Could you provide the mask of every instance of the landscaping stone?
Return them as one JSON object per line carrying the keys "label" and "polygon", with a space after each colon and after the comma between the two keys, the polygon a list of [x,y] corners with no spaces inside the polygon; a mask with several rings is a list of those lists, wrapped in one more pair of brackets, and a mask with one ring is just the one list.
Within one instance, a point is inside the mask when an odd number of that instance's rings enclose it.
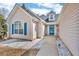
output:
{"label": "landscaping stone", "polygon": [[71,54],[67,47],[65,45],[61,40],[57,39],[57,42],[56,40],[58,50],[59,56],[71,56]]}

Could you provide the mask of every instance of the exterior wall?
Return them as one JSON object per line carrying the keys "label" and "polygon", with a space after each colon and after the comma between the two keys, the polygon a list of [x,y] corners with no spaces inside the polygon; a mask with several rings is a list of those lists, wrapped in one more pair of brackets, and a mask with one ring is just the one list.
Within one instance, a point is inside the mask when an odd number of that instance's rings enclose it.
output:
{"label": "exterior wall", "polygon": [[65,4],[65,5],[62,11],[60,16],[59,27],[59,35],[61,39],[69,49],[73,55],[79,55],[79,4],[75,3],[77,4]]}
{"label": "exterior wall", "polygon": [[43,24],[40,20],[38,23],[38,38],[43,38],[43,37],[45,33],[45,24]]}
{"label": "exterior wall", "polygon": [[45,25],[45,34],[47,37],[48,33],[48,27],[49,26]]}
{"label": "exterior wall", "polygon": [[[14,16],[9,19],[8,18],[9,26],[9,36],[13,38],[17,38],[30,39],[30,40],[33,39],[32,36],[33,32],[32,34],[32,25],[31,27],[32,20],[31,22],[32,17],[27,13],[27,14],[18,7],[15,14],[14,15]],[[27,22],[27,35],[21,34],[12,34],[12,22],[13,24],[16,20],[17,22],[17,20],[22,22],[23,23],[22,26],[24,29],[24,22]]]}
{"label": "exterior wall", "polygon": [[[20,38],[31,40],[37,39],[37,37],[42,38],[43,38],[44,35],[45,25],[42,21],[32,16],[21,8],[20,7],[16,7],[18,8],[14,11],[14,14],[11,14],[9,19],[8,17],[9,29],[9,37],[14,38],[19,38],[22,39]],[[21,34],[12,34],[12,24],[16,21],[21,21],[23,23],[22,26],[24,29],[24,22],[27,22],[27,35]]]}
{"label": "exterior wall", "polygon": [[49,36],[49,24],[47,27],[47,33]]}
{"label": "exterior wall", "polygon": [[33,39],[36,39],[37,37],[36,25],[37,24],[33,22]]}
{"label": "exterior wall", "polygon": [[42,23],[42,39],[44,37],[45,33],[45,24]]}
{"label": "exterior wall", "polygon": [[37,35],[38,31],[38,26],[37,28],[38,23],[36,21],[32,21],[31,25],[32,24],[31,26],[33,27],[32,30],[32,39],[37,39],[38,33]]}

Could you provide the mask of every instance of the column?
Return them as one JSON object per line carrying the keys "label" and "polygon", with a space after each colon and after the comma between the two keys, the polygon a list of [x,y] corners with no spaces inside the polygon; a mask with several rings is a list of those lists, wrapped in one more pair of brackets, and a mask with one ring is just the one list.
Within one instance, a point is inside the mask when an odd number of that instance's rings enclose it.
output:
{"label": "column", "polygon": [[57,28],[55,24],[54,27],[54,35],[57,35]]}

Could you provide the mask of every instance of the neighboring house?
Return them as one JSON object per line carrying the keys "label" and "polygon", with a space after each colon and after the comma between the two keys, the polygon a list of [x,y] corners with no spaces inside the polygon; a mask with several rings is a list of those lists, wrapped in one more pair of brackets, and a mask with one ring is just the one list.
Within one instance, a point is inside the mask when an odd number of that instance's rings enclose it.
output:
{"label": "neighboring house", "polygon": [[69,49],[72,54],[72,55],[79,56],[79,3],[75,4],[76,3],[70,3],[68,4],[69,3],[65,4],[59,17],[57,22],[58,26],[59,31],[58,29],[59,33],[58,33],[60,38],[64,43],[68,49]]}
{"label": "neighboring house", "polygon": [[[33,40],[39,38],[43,38],[45,34],[46,35],[56,35],[56,29],[55,31],[56,27],[55,25],[54,27],[55,23],[56,22],[47,22],[45,21],[41,18],[26,7],[25,7],[24,3],[22,6],[16,5],[15,5],[13,9],[9,15],[7,19],[8,21],[9,27],[9,31],[8,36],[11,38],[17,38],[24,39]],[[50,17],[51,19],[53,18],[51,17]],[[54,33],[53,31],[54,29]]]}

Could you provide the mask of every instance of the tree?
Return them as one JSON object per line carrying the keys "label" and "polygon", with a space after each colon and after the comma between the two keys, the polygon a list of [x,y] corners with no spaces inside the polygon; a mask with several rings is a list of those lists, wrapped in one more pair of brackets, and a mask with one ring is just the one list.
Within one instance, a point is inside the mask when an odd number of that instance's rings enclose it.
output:
{"label": "tree", "polygon": [[0,38],[2,38],[7,35],[7,28],[5,18],[4,16],[0,14]]}

